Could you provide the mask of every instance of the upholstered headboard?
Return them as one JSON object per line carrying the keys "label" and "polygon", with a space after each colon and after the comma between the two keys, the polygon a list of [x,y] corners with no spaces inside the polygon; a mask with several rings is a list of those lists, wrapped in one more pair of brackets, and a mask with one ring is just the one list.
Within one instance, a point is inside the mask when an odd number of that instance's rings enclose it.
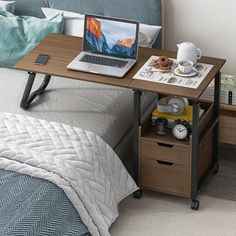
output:
{"label": "upholstered headboard", "polygon": [[[16,0],[16,9],[15,13],[19,15],[29,15],[39,17],[44,17],[41,7],[48,7],[80,13],[91,13],[110,16],[126,18],[138,20],[142,23],[154,25],[162,25],[162,9],[161,0]],[[153,47],[161,47],[161,35],[160,33]]]}

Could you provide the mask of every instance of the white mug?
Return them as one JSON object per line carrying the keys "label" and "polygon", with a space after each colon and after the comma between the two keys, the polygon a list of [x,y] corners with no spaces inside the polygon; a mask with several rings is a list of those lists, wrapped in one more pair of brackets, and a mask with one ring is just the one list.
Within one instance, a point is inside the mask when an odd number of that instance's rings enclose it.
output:
{"label": "white mug", "polygon": [[187,74],[191,72],[193,67],[193,62],[188,60],[184,61],[180,61],[178,64],[178,67],[181,73],[182,72],[183,74]]}

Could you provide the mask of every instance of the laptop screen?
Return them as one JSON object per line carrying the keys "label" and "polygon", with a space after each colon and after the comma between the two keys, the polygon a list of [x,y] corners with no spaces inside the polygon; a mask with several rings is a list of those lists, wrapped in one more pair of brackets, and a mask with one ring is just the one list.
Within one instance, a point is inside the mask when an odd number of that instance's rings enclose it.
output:
{"label": "laptop screen", "polygon": [[84,43],[83,45],[84,51],[95,53],[105,54],[107,55],[125,58],[129,58],[136,59],[137,53],[138,35],[138,31],[139,23],[135,21],[132,21],[114,18],[92,15],[85,15]]}

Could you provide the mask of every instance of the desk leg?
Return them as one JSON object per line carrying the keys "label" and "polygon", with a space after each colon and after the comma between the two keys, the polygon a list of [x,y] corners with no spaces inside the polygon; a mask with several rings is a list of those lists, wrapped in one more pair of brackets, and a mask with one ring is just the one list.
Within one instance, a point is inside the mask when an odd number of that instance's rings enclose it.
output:
{"label": "desk leg", "polygon": [[[192,144],[192,179],[191,177],[192,185],[192,191],[191,195],[192,199],[192,204],[191,208],[197,210],[199,206],[199,201],[196,200],[197,195],[199,190],[207,178],[213,173],[217,173],[219,169],[219,146],[218,142],[219,130],[219,126],[220,102],[220,94],[221,74],[222,73],[218,72],[215,77],[214,94],[214,102],[213,117],[205,129],[199,135],[198,127],[198,123],[199,111],[198,113],[199,106],[199,102],[194,102],[193,107],[193,122],[192,139],[193,137]],[[213,129],[212,150],[212,163],[209,167],[205,174],[203,175],[199,181],[198,180],[197,170],[198,160],[198,146],[203,140]]]}
{"label": "desk leg", "polygon": [[[217,173],[219,169],[219,131],[219,122],[217,122],[213,130],[213,163],[215,167],[214,173]],[[221,76],[221,72],[218,72],[216,76],[215,75],[214,88],[214,117],[217,119],[219,119],[220,111],[220,92]]]}
{"label": "desk leg", "polygon": [[193,114],[192,133],[192,153],[191,180],[191,195],[192,201],[191,208],[195,210],[197,210],[199,207],[199,201],[197,200],[198,188],[198,157],[199,147],[198,149],[199,143],[199,126],[198,128],[199,122],[199,101],[194,101],[193,104]]}
{"label": "desk leg", "polygon": [[51,76],[52,75],[45,75],[45,77],[42,83],[39,88],[32,93],[30,94],[32,87],[37,73],[29,72],[29,76],[24,92],[20,105],[21,108],[26,109],[29,107],[32,102],[37,96],[42,94],[45,90],[49,83]]}
{"label": "desk leg", "polygon": [[[142,91],[136,90],[134,90],[134,113],[133,128],[134,132],[133,137],[133,157],[132,161],[133,165],[133,177],[137,185],[138,185],[139,174],[138,169],[139,171],[139,129],[141,117],[141,107],[140,109]],[[141,190],[139,190],[134,193],[134,197],[136,198],[140,198],[142,194]]]}

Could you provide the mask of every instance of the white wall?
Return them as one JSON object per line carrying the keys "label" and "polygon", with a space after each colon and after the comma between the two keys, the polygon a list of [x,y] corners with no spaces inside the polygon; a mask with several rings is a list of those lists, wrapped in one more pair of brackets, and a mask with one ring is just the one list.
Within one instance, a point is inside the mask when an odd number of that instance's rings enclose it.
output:
{"label": "white wall", "polygon": [[196,44],[202,50],[202,54],[206,56],[217,57],[226,59],[227,61],[222,70],[224,73],[236,75],[236,0],[164,0],[165,4],[165,24],[166,28],[165,37],[165,45],[167,50],[177,50],[176,44],[185,41],[190,41]]}

